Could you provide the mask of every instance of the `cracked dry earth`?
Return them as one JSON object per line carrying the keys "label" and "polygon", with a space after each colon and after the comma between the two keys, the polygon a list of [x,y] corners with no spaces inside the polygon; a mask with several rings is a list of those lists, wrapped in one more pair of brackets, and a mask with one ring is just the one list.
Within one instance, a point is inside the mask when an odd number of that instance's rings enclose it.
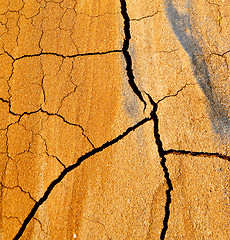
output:
{"label": "cracked dry earth", "polygon": [[230,123],[229,105],[230,100],[229,73],[230,50],[229,46],[230,2],[217,0],[182,1],[138,0],[52,0],[0,0],[0,149],[0,239],[96,239],[229,239],[230,232],[229,189],[229,161]]}

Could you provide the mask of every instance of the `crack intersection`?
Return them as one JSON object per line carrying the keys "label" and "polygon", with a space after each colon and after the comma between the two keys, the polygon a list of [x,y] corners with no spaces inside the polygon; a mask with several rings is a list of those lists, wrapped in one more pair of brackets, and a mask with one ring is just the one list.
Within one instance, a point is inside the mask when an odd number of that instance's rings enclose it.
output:
{"label": "crack intersection", "polygon": [[151,96],[147,93],[146,93],[153,108],[152,113],[151,111],[150,115],[153,120],[154,124],[154,132],[155,142],[157,146],[159,155],[161,159],[161,162],[160,162],[164,172],[164,176],[166,180],[168,187],[168,188],[166,191],[166,199],[165,210],[165,214],[163,222],[163,226],[160,237],[161,240],[164,240],[165,238],[168,227],[169,216],[170,214],[171,195],[171,191],[173,191],[173,188],[169,173],[169,171],[166,165],[166,161],[165,152],[163,148],[163,143],[162,143],[159,131],[159,122],[157,114],[157,107],[158,107],[157,103],[154,102]]}
{"label": "crack intersection", "polygon": [[[216,157],[230,161],[230,156],[224,155],[219,153],[199,152],[172,149],[164,150],[163,145],[159,131],[159,121],[157,113],[158,103],[169,97],[176,96],[188,85],[194,85],[192,84],[186,84],[174,94],[165,97],[156,102],[152,98],[148,93],[144,93],[148,96],[149,101],[153,108],[149,117],[143,119],[131,127],[127,128],[123,133],[111,140],[106,142],[99,147],[95,147],[86,134],[84,128],[77,124],[69,122],[58,112],[56,113],[51,113],[42,109],[42,107],[32,112],[25,112],[21,114],[18,114],[11,111],[11,104],[10,100],[11,98],[9,81],[13,75],[14,67],[14,62],[21,59],[26,58],[36,57],[44,55],[51,55],[63,58],[72,58],[81,56],[102,55],[113,53],[122,53],[125,59],[126,65],[126,71],[129,84],[134,93],[144,105],[144,111],[147,104],[143,97],[141,90],[136,85],[132,67],[132,59],[129,50],[131,37],[130,26],[130,21],[137,21],[154,16],[157,12],[152,15],[146,16],[139,19],[130,19],[127,10],[127,5],[125,0],[120,0],[121,8],[121,14],[124,20],[124,38],[122,50],[114,50],[103,52],[93,52],[71,55],[66,55],[50,52],[45,52],[41,51],[40,53],[31,55],[25,55],[15,58],[6,51],[4,52],[13,60],[12,65],[12,72],[8,82],[10,97],[8,101],[0,97],[0,101],[9,105],[9,113],[19,117],[18,121],[7,126],[7,131],[10,125],[20,122],[21,118],[25,115],[30,115],[36,113],[41,112],[49,116],[55,116],[60,118],[67,124],[81,128],[82,134],[86,138],[93,148],[92,150],[82,155],[74,164],[67,166],[61,162],[61,161],[58,157],[49,154],[47,145],[45,142],[46,150],[46,154],[50,157],[56,158],[56,159],[64,168],[58,177],[51,182],[41,198],[37,202],[29,193],[25,191],[18,185],[11,188],[18,188],[32,199],[35,203],[29,214],[27,215],[14,239],[19,239],[32,219],[37,220],[41,226],[42,231],[43,231],[41,222],[34,216],[40,207],[48,198],[52,191],[64,178],[68,173],[80,166],[82,162],[109,147],[115,144],[124,138],[129,134],[149,121],[153,121],[154,125],[153,129],[155,141],[161,161],[160,161],[168,187],[166,194],[165,213],[163,223],[163,227],[161,231],[160,240],[165,239],[166,234],[168,229],[168,225],[170,213],[171,195],[171,191],[173,191],[172,181],[171,181],[168,167],[166,165],[166,155],[172,154],[179,155],[187,155],[205,157]],[[44,97],[44,102],[46,101],[45,90],[43,86],[44,72],[41,84]],[[62,100],[71,94],[76,91],[77,86],[75,86],[74,90],[65,96]],[[104,224],[97,221],[96,222],[100,224],[105,228]],[[5,187],[1,183],[0,186]],[[39,41],[39,47],[41,44]]]}
{"label": "crack intersection", "polygon": [[20,185],[16,185],[12,187],[3,185],[4,184],[0,182],[1,189],[2,188],[3,188],[11,190],[16,188],[20,189],[20,191],[26,194],[28,194],[29,198],[34,202],[36,203],[37,201],[36,202],[35,197],[34,199],[29,191],[25,191]]}
{"label": "crack intersection", "polygon": [[35,215],[39,208],[47,199],[56,185],[60,183],[67,174],[75,169],[79,166],[80,166],[83,161],[96,154],[113,145],[121,140],[125,137],[130,133],[151,120],[152,120],[152,117],[148,117],[143,119],[133,126],[128,128],[126,131],[112,140],[106,142],[99,147],[95,148],[92,150],[83,155],[73,164],[66,167],[56,179],[52,181],[43,195],[34,205],[30,212],[26,218],[23,222],[16,236],[12,239],[17,240],[21,237],[25,230],[27,226]]}
{"label": "crack intersection", "polygon": [[[166,195],[165,214],[163,222],[163,226],[160,237],[161,240],[165,239],[165,236],[168,228],[168,224],[170,212],[171,194],[171,192],[173,189],[172,183],[169,175],[169,171],[166,165],[166,160],[162,142],[160,137],[159,130],[157,111],[157,103],[155,103],[149,94],[145,92],[149,99],[150,103],[151,104],[153,108],[151,113],[150,114],[152,121],[153,119],[154,125],[154,132],[155,142],[157,146],[158,150],[158,153],[161,159],[161,165],[163,169],[165,178],[168,186],[168,188],[166,191]],[[133,91],[144,104],[144,111],[146,108],[147,104],[144,99],[141,92],[137,86],[134,80],[134,78],[132,66],[132,61],[131,56],[128,50],[129,48],[129,43],[131,38],[130,27],[130,20],[129,16],[127,12],[127,8],[126,1],[124,0],[120,0],[121,6],[121,13],[124,19],[124,27],[125,39],[124,39],[122,51],[124,55],[126,62],[126,67],[129,84]],[[175,95],[177,95],[183,88],[182,89],[178,91]]]}

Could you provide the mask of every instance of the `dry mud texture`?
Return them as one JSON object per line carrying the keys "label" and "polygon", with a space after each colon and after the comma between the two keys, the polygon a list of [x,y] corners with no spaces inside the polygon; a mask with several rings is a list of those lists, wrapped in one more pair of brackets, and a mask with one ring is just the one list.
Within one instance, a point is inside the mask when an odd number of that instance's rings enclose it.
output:
{"label": "dry mud texture", "polygon": [[229,72],[230,50],[229,43],[230,1],[212,0],[187,1],[133,0],[0,0],[0,160],[0,239],[50,239],[54,240],[65,239],[97,240],[117,239],[229,239],[229,138]]}

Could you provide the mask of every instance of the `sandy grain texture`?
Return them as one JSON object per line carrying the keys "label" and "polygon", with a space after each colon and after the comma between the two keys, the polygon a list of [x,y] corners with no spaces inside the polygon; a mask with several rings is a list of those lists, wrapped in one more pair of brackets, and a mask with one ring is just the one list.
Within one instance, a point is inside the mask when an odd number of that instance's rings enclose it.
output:
{"label": "sandy grain texture", "polygon": [[228,239],[230,234],[229,187],[229,144],[230,140],[229,87],[229,1],[212,1],[204,0],[194,1],[92,0],[56,0],[52,1],[38,0],[0,0],[0,190],[0,240],[19,239],[31,240],[50,239],[54,240],[65,239],[93,240],[122,239]]}

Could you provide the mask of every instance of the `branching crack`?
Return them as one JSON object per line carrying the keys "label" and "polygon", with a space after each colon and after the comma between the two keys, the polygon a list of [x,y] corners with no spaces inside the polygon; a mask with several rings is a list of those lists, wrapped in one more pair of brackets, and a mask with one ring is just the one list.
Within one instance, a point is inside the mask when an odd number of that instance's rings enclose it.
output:
{"label": "branching crack", "polygon": [[[0,102],[1,101],[9,104],[9,113],[15,116],[18,116],[19,118],[15,123],[11,123],[13,124],[18,123],[19,123],[21,119],[24,115],[28,115],[28,116],[36,113],[41,112],[49,116],[55,116],[62,119],[64,123],[65,123],[72,126],[79,127],[81,129],[82,133],[82,134],[87,140],[93,148],[95,148],[94,144],[92,142],[89,137],[85,134],[85,130],[84,129],[81,125],[74,123],[72,123],[68,121],[61,115],[57,113],[51,113],[47,111],[40,108],[34,111],[30,112],[23,112],[22,114],[18,114],[14,112],[11,111],[11,105],[10,101],[6,100],[0,98]],[[11,124],[10,124],[7,128],[11,125]]]}
{"label": "branching crack", "polygon": [[[161,165],[163,169],[165,178],[168,186],[168,188],[166,191],[166,195],[165,214],[163,222],[163,229],[162,229],[160,238],[161,240],[165,239],[166,232],[168,228],[168,223],[170,211],[171,196],[171,192],[173,189],[172,183],[170,178],[168,169],[166,165],[166,160],[162,142],[160,136],[159,131],[157,111],[157,103],[152,100],[151,96],[147,93],[146,93],[153,108],[152,112],[150,114],[152,121],[153,119],[154,125],[154,135],[156,144],[158,148],[158,152],[161,159]],[[131,38],[130,27],[130,20],[129,16],[127,12],[126,1],[124,0],[120,0],[121,6],[121,13],[124,19],[124,28],[125,38],[123,43],[123,47],[122,51],[124,55],[126,62],[126,69],[129,81],[130,86],[134,92],[144,104],[144,111],[147,105],[140,91],[135,83],[134,78],[132,67],[132,61],[131,56],[128,50],[129,48],[129,42]],[[176,95],[178,94],[177,92]]]}
{"label": "branching crack", "polygon": [[20,189],[20,191],[26,194],[28,194],[30,199],[36,203],[38,202],[31,196],[30,192],[24,190],[21,186],[17,185],[12,187],[8,186],[4,186],[0,181],[0,186],[3,188],[11,190],[16,188]]}
{"label": "branching crack", "polygon": [[130,133],[151,120],[152,120],[152,117],[148,117],[143,119],[133,126],[128,128],[126,131],[112,140],[106,142],[99,147],[95,148],[78,158],[77,162],[65,168],[57,178],[52,182],[50,184],[47,189],[43,195],[34,205],[30,212],[26,218],[23,222],[18,232],[14,238],[14,240],[16,240],[20,238],[24,232],[27,226],[36,213],[39,208],[47,199],[56,185],[61,182],[64,177],[70,172],[80,166],[83,161],[96,154],[113,145],[121,140],[125,137]]}
{"label": "branching crack", "polygon": [[94,144],[92,142],[89,138],[85,133],[85,132],[84,128],[80,125],[78,124],[72,123],[68,121],[61,115],[57,113],[50,113],[42,109],[40,109],[40,111],[50,116],[56,116],[62,119],[63,121],[64,122],[72,126],[74,126],[79,127],[82,131],[82,135],[87,138],[88,141],[93,148],[95,148]]}
{"label": "branching crack", "polygon": [[65,170],[66,167],[64,163],[56,156],[49,154],[48,146],[45,139],[44,139],[42,135],[38,134],[40,136],[44,143],[46,150],[46,154],[48,157],[52,157],[56,159],[64,168]]}
{"label": "branching crack", "polygon": [[168,227],[168,224],[170,212],[171,196],[171,192],[173,189],[172,183],[170,178],[169,171],[166,165],[166,161],[165,152],[163,148],[163,144],[160,137],[159,130],[159,122],[157,114],[157,106],[158,108],[157,102],[156,104],[148,93],[146,93],[149,99],[149,100],[153,107],[153,109],[150,115],[153,120],[154,124],[154,134],[155,140],[158,150],[159,155],[161,159],[161,162],[160,162],[164,172],[164,176],[166,180],[168,187],[168,188],[166,191],[166,199],[165,210],[165,214],[163,222],[163,226],[160,237],[161,240],[164,240],[165,238]]}
{"label": "branching crack", "polygon": [[[219,153],[199,152],[172,149],[166,150],[163,149],[163,145],[159,131],[159,120],[157,114],[158,103],[169,97],[177,96],[187,85],[195,85],[193,84],[186,84],[174,94],[166,96],[156,102],[154,102],[151,96],[147,93],[146,93],[153,108],[149,117],[143,119],[112,140],[107,142],[96,148],[87,136],[86,136],[84,128],[78,124],[67,121],[63,116],[58,113],[51,113],[42,109],[42,107],[32,112],[25,112],[21,114],[18,114],[11,111],[11,102],[0,97],[0,101],[9,105],[9,113],[19,117],[18,123],[24,115],[30,115],[36,113],[41,112],[49,116],[55,116],[60,118],[67,124],[81,128],[83,136],[87,138],[88,142],[92,145],[93,149],[79,157],[77,161],[73,164],[68,166],[62,163],[58,157],[49,154],[47,145],[44,139],[47,155],[56,159],[64,168],[58,177],[51,182],[41,198],[37,201],[32,197],[30,193],[24,190],[18,185],[12,187],[4,186],[0,182],[0,187],[10,189],[19,188],[23,193],[28,194],[30,198],[35,202],[33,207],[23,222],[19,230],[14,239],[19,239],[32,219],[38,221],[41,227],[42,231],[44,231],[41,223],[35,216],[36,213],[41,206],[46,201],[53,190],[64,178],[68,173],[80,166],[82,162],[111,146],[112,146],[124,138],[129,134],[146,123],[153,120],[154,124],[154,128],[153,128],[155,140],[161,161],[161,165],[163,169],[165,178],[168,188],[166,191],[166,195],[165,214],[163,222],[163,226],[160,237],[161,240],[165,239],[166,234],[168,227],[168,223],[170,214],[171,194],[173,188],[168,169],[166,165],[166,155],[172,154],[179,155],[187,155],[205,157],[217,157],[228,161],[230,160],[230,156],[224,155]],[[140,21],[147,18],[151,18],[161,11],[154,12],[154,14],[134,19],[130,19],[127,10],[127,5],[125,0],[120,0],[121,8],[121,14],[124,20],[124,40],[122,49],[113,50],[102,52],[97,52],[81,53],[73,55],[63,55],[58,53],[48,52],[43,52],[42,49],[40,53],[29,55],[24,55],[16,58],[6,51],[4,52],[13,59],[12,66],[12,72],[9,80],[11,79],[14,69],[14,62],[21,59],[26,58],[38,57],[44,55],[51,55],[59,57],[63,59],[84,56],[104,55],[112,53],[123,53],[126,63],[126,70],[129,84],[135,94],[144,105],[144,110],[147,104],[143,97],[142,93],[136,85],[132,67],[132,59],[129,50],[131,37],[130,26],[130,21]],[[221,31],[221,27],[220,22],[222,18],[219,5],[205,0],[210,4],[218,6],[220,33]],[[45,92],[43,84],[44,76],[44,70],[43,72],[43,77],[41,82],[44,98],[44,104],[46,100]],[[75,86],[74,90],[64,97],[61,102],[62,107],[62,101],[71,94],[76,91],[77,86]],[[106,230],[105,225],[97,221],[93,221],[88,219],[88,220],[102,225]],[[42,31],[39,46],[41,49],[41,39],[43,35],[43,29]],[[223,54],[216,54],[222,57],[230,51],[228,51]],[[10,95],[10,85],[8,80],[9,93]],[[8,137],[6,132],[7,140],[7,146],[8,144]],[[11,218],[16,218],[20,222],[17,217],[8,217]],[[18,40],[18,35],[17,37],[16,43]],[[10,124],[7,128],[8,131]],[[8,151],[8,145],[7,147],[7,153]]]}

